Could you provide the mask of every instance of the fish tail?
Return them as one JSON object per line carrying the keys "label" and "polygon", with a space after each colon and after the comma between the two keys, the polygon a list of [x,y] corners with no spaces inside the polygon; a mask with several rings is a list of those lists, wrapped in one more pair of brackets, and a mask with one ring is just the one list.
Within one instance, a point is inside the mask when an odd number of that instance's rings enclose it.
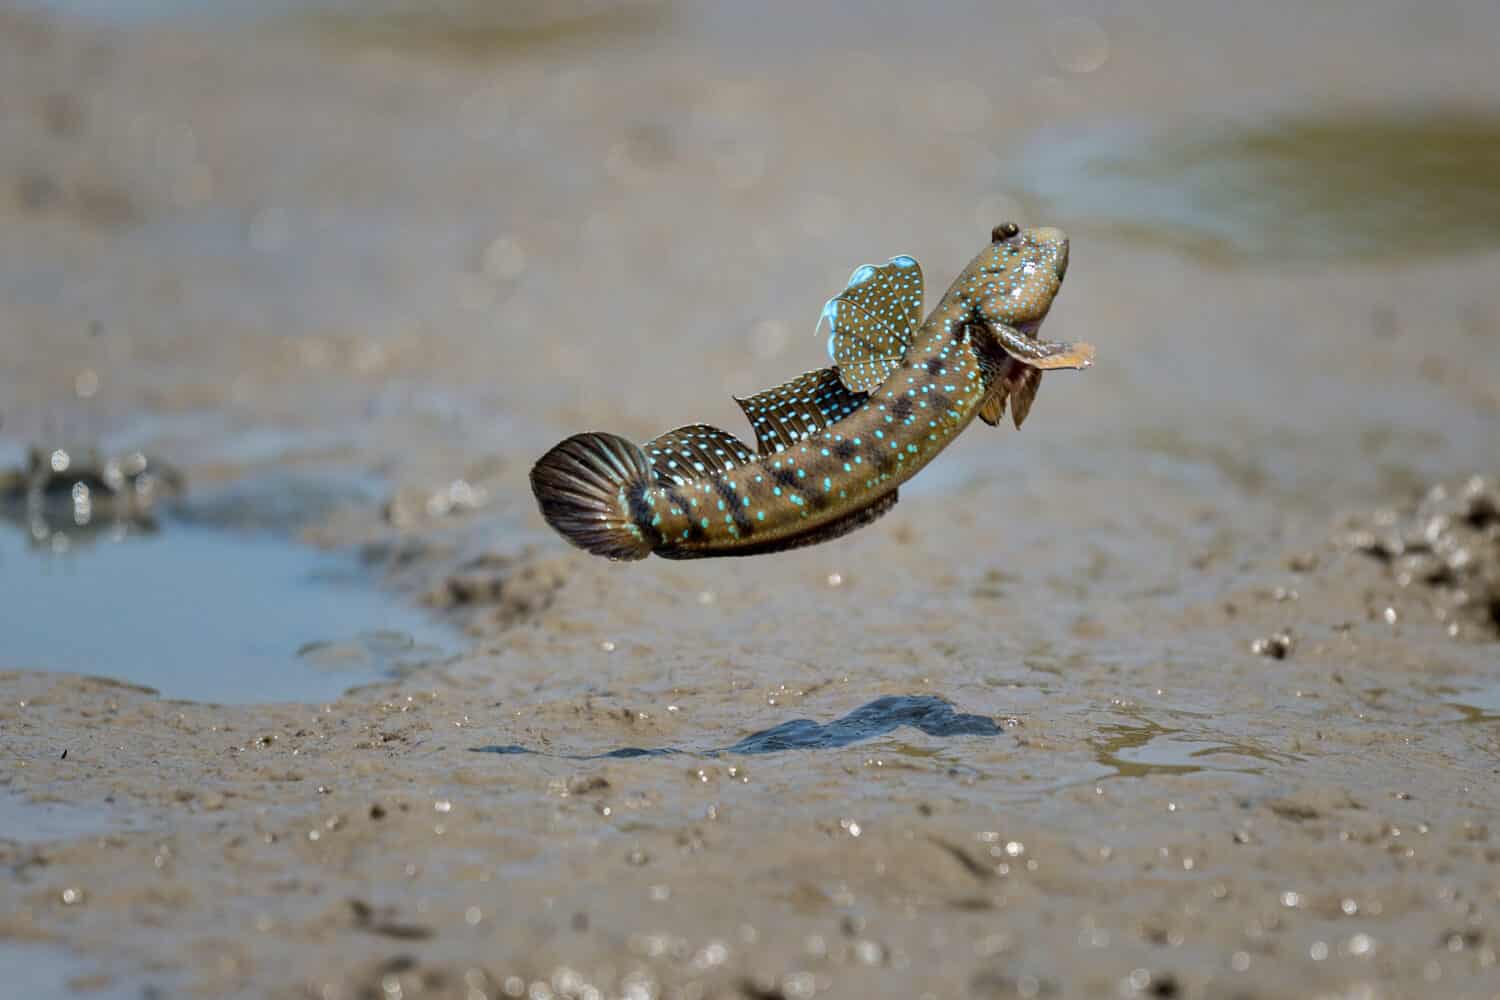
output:
{"label": "fish tail", "polygon": [[643,495],[654,479],[647,455],[636,444],[613,434],[593,432],[571,436],[547,452],[533,467],[530,477],[533,492],[546,522],[572,544],[587,551],[619,561],[646,558],[653,546],[635,512],[644,508]]}

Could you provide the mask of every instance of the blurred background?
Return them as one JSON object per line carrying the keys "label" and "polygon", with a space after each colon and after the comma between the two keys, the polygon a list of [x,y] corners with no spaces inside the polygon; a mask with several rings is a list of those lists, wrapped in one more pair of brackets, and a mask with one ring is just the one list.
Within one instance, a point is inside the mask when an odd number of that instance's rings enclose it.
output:
{"label": "blurred background", "polygon": [[1497,411],[1495,262],[1500,235],[1500,87],[1492,64],[1500,7],[1488,2],[1207,5],[1179,0],[822,4],[583,0],[531,5],[504,1],[12,0],[0,19],[0,463],[23,484],[26,449],[86,448],[103,457],[147,453],[203,484],[252,481],[256,491],[217,508],[281,531],[317,522],[342,504],[381,504],[399,527],[484,505],[486,537],[547,541],[524,484],[530,460],[567,432],[598,426],[643,439],[696,419],[748,433],[732,400],[822,363],[817,311],[857,264],[911,252],[925,264],[930,304],[1001,220],[1063,226],[1073,237],[1073,270],[1048,327],[1052,337],[1096,342],[1102,363],[1084,377],[1050,379],[1025,435],[970,434],[906,494],[940,498],[957,486],[1017,483],[1057,503],[1039,468],[1127,496],[1147,481],[1236,517],[1266,520],[1388,497],[1492,461]]}
{"label": "blurred background", "polygon": [[[1272,379],[1238,402],[1202,386],[1205,343],[1222,334],[1262,361],[1287,349],[1297,276],[1462,260],[1500,240],[1500,97],[1491,61],[1500,9],[1474,2],[1215,5],[1159,0],[1114,3],[760,4],[579,0],[556,3],[242,0],[12,0],[0,26],[1,339],[0,432],[11,451],[49,434],[168,445],[179,461],[242,464],[350,449],[393,457],[436,446],[473,454],[543,446],[561,428],[604,418],[643,435],[680,416],[737,420],[725,392],[754,390],[818,362],[811,333],[818,307],[859,263],[910,251],[926,264],[931,301],[999,219],[1062,225],[1075,235],[1075,270],[1056,335],[1095,339],[1120,373],[1169,381],[1188,412],[1208,399],[1266,410],[1290,383]],[[1448,315],[1403,316],[1400,293],[1376,293],[1351,322],[1490,324],[1485,302],[1439,291]],[[1237,318],[1207,307],[1195,284],[1256,282],[1255,305]],[[666,415],[648,383],[679,372],[692,412]]]}

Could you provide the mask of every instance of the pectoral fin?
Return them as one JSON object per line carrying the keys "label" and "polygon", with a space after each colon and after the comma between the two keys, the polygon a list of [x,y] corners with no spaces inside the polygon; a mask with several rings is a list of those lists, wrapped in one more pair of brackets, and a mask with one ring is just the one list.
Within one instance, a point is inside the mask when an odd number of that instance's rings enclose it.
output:
{"label": "pectoral fin", "polygon": [[1042,380],[1042,371],[1035,368],[1026,368],[1021,371],[1019,384],[1011,392],[1011,412],[1015,427],[1019,430],[1031,407]]}
{"label": "pectoral fin", "polygon": [[1092,366],[1096,350],[1092,345],[1080,342],[1075,344],[1037,340],[1021,331],[1004,324],[992,324],[991,331],[999,344],[1011,357],[1032,368],[1043,370],[1070,369],[1085,369]]}
{"label": "pectoral fin", "polygon": [[1004,416],[1008,397],[1008,392],[1002,388],[997,387],[983,402],[978,411],[978,417],[990,426],[998,426]]}
{"label": "pectoral fin", "polygon": [[1033,403],[1042,379],[1043,371],[1012,358],[1008,358],[978,411],[979,418],[991,426],[996,426],[1002,421],[1008,404],[1015,425],[1018,430],[1026,418]]}

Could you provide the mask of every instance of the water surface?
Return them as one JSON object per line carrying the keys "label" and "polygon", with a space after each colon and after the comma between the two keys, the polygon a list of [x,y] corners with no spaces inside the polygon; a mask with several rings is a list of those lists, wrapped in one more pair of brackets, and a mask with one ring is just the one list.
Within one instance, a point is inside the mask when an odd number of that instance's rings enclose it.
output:
{"label": "water surface", "polygon": [[154,531],[57,550],[19,530],[0,530],[0,606],[9,625],[0,668],[54,670],[103,676],[153,688],[166,697],[229,703],[331,700],[353,686],[388,677],[452,651],[454,636],[419,611],[377,588],[352,554],[321,551],[277,535],[226,531],[170,518]]}
{"label": "water surface", "polygon": [[1014,158],[1009,178],[1020,201],[1036,205],[1038,218],[1058,219],[1076,235],[1094,229],[1211,258],[1290,264],[1358,258],[1413,262],[1422,254],[1450,255],[1500,246],[1500,118],[1492,113],[1440,107],[1272,114],[1240,119],[1216,117],[1183,126],[1121,123],[1041,133]]}

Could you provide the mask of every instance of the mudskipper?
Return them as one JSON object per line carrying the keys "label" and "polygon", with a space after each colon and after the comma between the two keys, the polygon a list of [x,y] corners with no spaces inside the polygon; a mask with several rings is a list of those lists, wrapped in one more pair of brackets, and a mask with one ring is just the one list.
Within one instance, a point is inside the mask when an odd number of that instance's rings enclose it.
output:
{"label": "mudskipper", "polygon": [[961,272],[924,323],[920,322],[923,293],[922,269],[909,255],[855,269],[846,288],[823,307],[832,364],[738,401],[758,438],[755,451],[725,430],[702,424],[685,425],[639,446],[617,435],[595,431],[571,436],[544,455],[531,471],[531,485],[546,521],[576,547],[613,559],[641,559],[652,553],[673,559],[769,553],[834,539],[876,520],[896,504],[898,491],[977,417],[991,425],[999,424],[1008,403],[1017,429],[1031,410],[1044,370],[1088,368],[1095,354],[1091,345],[1042,341],[1037,334],[1068,269],[1068,241],[1060,230],[1048,227],[1025,230],[1009,222],[994,228],[991,241]]}

